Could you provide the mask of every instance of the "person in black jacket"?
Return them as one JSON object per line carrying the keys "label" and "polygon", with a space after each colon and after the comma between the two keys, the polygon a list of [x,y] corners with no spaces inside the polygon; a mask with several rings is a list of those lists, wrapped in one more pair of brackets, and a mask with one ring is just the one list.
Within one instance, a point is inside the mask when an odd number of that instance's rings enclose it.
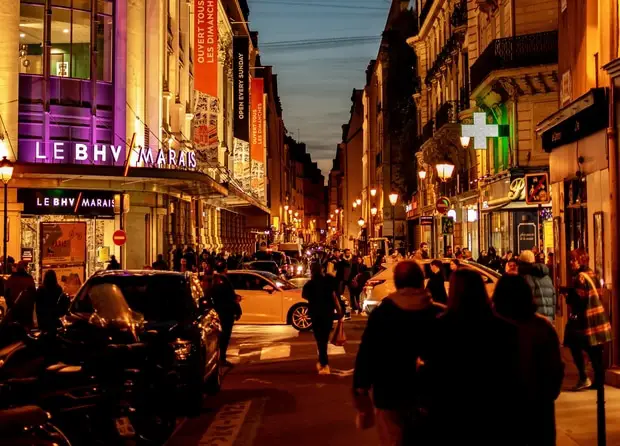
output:
{"label": "person in black jacket", "polygon": [[60,326],[60,318],[67,311],[69,304],[69,300],[58,283],[57,276],[54,270],[47,270],[44,276],[43,283],[37,290],[35,297],[35,306],[38,325],[41,332],[52,333]]}
{"label": "person in black jacket", "polygon": [[418,360],[425,355],[428,334],[436,322],[437,317],[445,307],[432,301],[431,297],[424,289],[424,274],[419,264],[414,261],[400,261],[394,268],[394,279],[397,291],[384,299],[381,304],[370,315],[367,326],[363,334],[356,360],[354,376],[354,395],[358,416],[363,418],[372,416],[372,406],[369,402],[369,393],[372,389],[378,429],[382,445],[418,444],[412,440],[406,439],[408,415],[416,409],[419,398]]}
{"label": "person in black jacket", "polygon": [[433,436],[431,444],[435,446],[469,445],[484,446],[523,446],[527,444],[520,436],[523,432],[524,390],[520,385],[518,330],[516,325],[494,314],[481,274],[470,268],[463,267],[452,273],[447,310],[425,335],[430,343],[424,362],[424,400],[428,413],[427,425]]}
{"label": "person in black jacket", "polygon": [[445,278],[443,272],[443,265],[442,261],[438,260],[433,260],[430,265],[430,271],[429,280],[427,284],[426,289],[431,295],[434,301],[443,304],[447,304],[447,295],[445,287]]}
{"label": "person in black jacket", "polygon": [[546,317],[553,323],[555,317],[556,295],[556,291],[547,266],[536,262],[535,253],[529,250],[525,250],[520,254],[518,271],[520,276],[524,278],[532,291],[537,309],[538,313]]}
{"label": "person in black jacket", "polygon": [[311,280],[304,285],[302,293],[303,298],[308,300],[308,306],[309,312],[312,322],[312,329],[317,345],[319,360],[317,364],[317,370],[319,374],[324,375],[330,374],[328,355],[328,345],[329,337],[333,324],[335,310],[342,313],[336,294],[332,280],[327,280],[323,273],[321,263],[313,263],[311,266]]}

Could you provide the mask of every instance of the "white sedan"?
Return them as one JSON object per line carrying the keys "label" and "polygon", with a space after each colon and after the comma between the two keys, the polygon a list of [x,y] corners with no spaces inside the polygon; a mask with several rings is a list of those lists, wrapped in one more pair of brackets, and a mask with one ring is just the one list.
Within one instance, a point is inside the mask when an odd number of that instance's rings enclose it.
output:
{"label": "white sedan", "polygon": [[231,270],[227,274],[237,294],[241,296],[242,317],[239,321],[240,324],[290,324],[297,330],[306,331],[311,329],[312,323],[308,310],[308,302],[302,298],[302,289],[271,273],[245,270]]}
{"label": "white sedan", "polygon": [[[376,308],[385,297],[396,291],[393,269],[397,263],[382,264],[382,270],[368,280],[360,296],[360,301],[363,311],[369,313]],[[489,296],[492,296],[495,286],[501,275],[495,271],[488,268],[477,263],[464,260],[460,260],[461,267],[466,267],[477,271],[482,277],[488,292]],[[446,292],[449,293],[450,262],[449,258],[440,259],[444,266],[444,272]],[[431,260],[422,260],[420,262],[424,270],[425,276],[428,277],[430,272],[430,264]],[[429,280],[425,279],[425,284]]]}

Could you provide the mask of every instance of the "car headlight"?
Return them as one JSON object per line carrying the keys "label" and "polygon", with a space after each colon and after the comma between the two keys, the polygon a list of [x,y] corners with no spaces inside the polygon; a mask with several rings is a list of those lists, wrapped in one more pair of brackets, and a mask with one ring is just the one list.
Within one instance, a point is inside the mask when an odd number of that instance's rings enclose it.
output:
{"label": "car headlight", "polygon": [[180,361],[184,361],[188,359],[191,355],[194,349],[193,345],[190,341],[178,339],[171,343],[176,359]]}

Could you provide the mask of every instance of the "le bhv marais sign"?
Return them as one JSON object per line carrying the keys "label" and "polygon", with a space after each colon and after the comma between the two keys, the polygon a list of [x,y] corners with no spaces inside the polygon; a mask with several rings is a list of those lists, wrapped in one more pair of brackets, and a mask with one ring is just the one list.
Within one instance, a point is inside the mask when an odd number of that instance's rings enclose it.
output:
{"label": "le bhv marais sign", "polygon": [[[125,145],[92,144],[63,142],[19,141],[19,160],[28,163],[61,164],[73,164],[115,166],[124,166],[126,158]],[[197,165],[195,152],[188,150],[137,148],[130,158],[130,165],[136,167],[195,169]]]}

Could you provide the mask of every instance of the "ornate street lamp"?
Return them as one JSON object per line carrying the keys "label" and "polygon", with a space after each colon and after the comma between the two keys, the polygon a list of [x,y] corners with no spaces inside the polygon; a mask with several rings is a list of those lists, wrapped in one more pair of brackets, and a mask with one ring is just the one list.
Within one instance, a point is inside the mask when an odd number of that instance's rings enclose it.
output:
{"label": "ornate street lamp", "polygon": [[398,193],[394,192],[393,191],[390,195],[389,193],[389,200],[392,206],[394,206],[397,204],[399,196]]}
{"label": "ornate street lamp", "polygon": [[8,184],[12,177],[14,168],[13,163],[4,156],[0,162],[0,178],[4,185],[4,209],[3,252],[4,259],[3,260],[3,264],[4,274],[8,274],[7,267],[7,240],[8,218]]}
{"label": "ornate street lamp", "polygon": [[361,198],[357,198],[356,201],[356,202],[358,206],[362,204],[362,202]]}
{"label": "ornate street lamp", "polygon": [[467,136],[461,136],[460,138],[460,142],[462,146],[464,149],[468,148],[468,147],[470,143],[471,137]]}
{"label": "ornate street lamp", "polygon": [[365,222],[365,220],[364,219],[360,217],[359,221],[358,219],[358,224],[360,227],[361,229],[364,226]]}
{"label": "ornate street lamp", "polygon": [[288,211],[289,209],[289,205],[285,205],[284,208],[285,211]]}
{"label": "ornate street lamp", "polygon": [[352,206],[353,206],[354,211],[356,209],[358,204],[356,203],[358,202],[354,201]]}
{"label": "ornate street lamp", "polygon": [[377,189],[374,187],[373,186],[370,190],[370,193],[371,197],[375,197],[377,194]]}
{"label": "ornate street lamp", "polygon": [[388,197],[390,202],[392,206],[392,219],[393,227],[392,225],[393,235],[393,241],[392,248],[394,249],[396,248],[395,241],[396,230],[395,225],[395,205],[397,204],[399,196],[397,192],[391,192]]}
{"label": "ornate street lamp", "polygon": [[374,218],[377,215],[378,211],[378,209],[375,204],[373,204],[370,211],[371,211],[371,214]]}
{"label": "ornate street lamp", "polygon": [[335,213],[338,214],[340,213],[340,209],[338,207],[336,210],[335,208]]}
{"label": "ornate street lamp", "polygon": [[455,166],[454,164],[447,160],[441,162],[436,165],[436,169],[439,177],[442,182],[447,182],[452,176]]}
{"label": "ornate street lamp", "polygon": [[424,180],[426,178],[427,174],[428,173],[424,170],[420,170],[418,173],[418,175],[420,179],[420,180]]}

